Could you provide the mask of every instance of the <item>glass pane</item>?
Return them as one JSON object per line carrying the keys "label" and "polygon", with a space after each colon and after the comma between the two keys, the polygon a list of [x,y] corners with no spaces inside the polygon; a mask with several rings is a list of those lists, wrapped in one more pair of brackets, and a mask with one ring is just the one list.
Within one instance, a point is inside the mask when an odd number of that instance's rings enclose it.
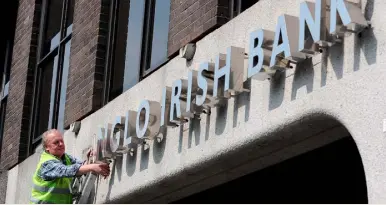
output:
{"label": "glass pane", "polygon": [[169,27],[170,5],[170,0],[156,0],[155,9],[154,21],[153,34],[152,47],[151,58],[151,62],[150,69],[154,69],[167,60],[167,55],[168,35]]}
{"label": "glass pane", "polygon": [[138,83],[140,70],[141,57],[142,39],[144,19],[145,4],[145,0],[131,0],[130,3],[129,19],[127,40],[126,53],[125,68],[124,79],[123,92],[129,89],[137,83]]}
{"label": "glass pane", "polygon": [[[68,0],[68,7],[67,16],[68,16],[66,24],[66,28],[71,27],[69,26],[73,27],[72,26],[73,22],[74,6],[75,2],[74,0]],[[67,30],[67,35],[72,32],[72,28],[71,29],[71,31]]]}
{"label": "glass pane", "polygon": [[49,0],[48,3],[48,7],[46,19],[46,27],[44,43],[43,53],[42,57],[44,57],[47,53],[55,48],[59,45],[60,39],[60,27],[61,23],[62,9],[63,1],[61,0]]}
{"label": "glass pane", "polygon": [[123,92],[123,88],[125,69],[126,46],[127,44],[127,36],[129,16],[129,0],[121,0],[119,5],[118,17],[116,25],[115,23],[116,29],[116,35],[114,51],[114,57],[112,68],[112,72],[111,84],[109,100],[112,100]]}
{"label": "glass pane", "polygon": [[64,132],[64,123],[65,107],[66,97],[67,85],[69,69],[70,51],[71,44],[71,40],[67,42],[65,46],[65,52],[64,54],[63,65],[62,80],[60,90],[60,98],[59,107],[58,120],[57,129],[62,132],[63,130]]}
{"label": "glass pane", "polygon": [[72,24],[68,26],[66,30],[66,36],[67,36],[72,33],[73,24]]}
{"label": "glass pane", "polygon": [[74,6],[75,3],[74,0],[68,0],[68,9],[67,13],[68,17],[66,24],[66,36],[67,36],[72,33],[73,23]]}
{"label": "glass pane", "polygon": [[8,40],[7,43],[6,58],[5,64],[4,65],[5,79],[4,83],[7,83],[9,81],[10,77],[10,72],[12,60],[13,44],[13,38],[12,40]]}
{"label": "glass pane", "polygon": [[6,62],[7,48],[6,43],[8,42],[0,40],[0,89],[3,83],[3,77],[6,72]]}
{"label": "glass pane", "polygon": [[0,66],[1,74],[3,74],[4,78],[0,77],[2,81],[0,85],[1,86],[5,84],[9,81],[11,64],[12,58],[13,45],[15,33],[15,29],[17,16],[18,6],[18,1],[10,1],[11,5],[8,5],[5,10],[4,8],[1,14],[3,18],[8,20],[4,21],[3,22],[2,26],[3,26],[2,32],[3,36],[0,40]]}
{"label": "glass pane", "polygon": [[56,76],[52,75],[57,72],[57,66],[58,58],[56,55],[54,59],[48,62],[40,68],[41,70],[41,82],[38,108],[37,117],[37,125],[36,130],[35,137],[38,137],[48,129],[52,128],[53,103],[55,86]]}
{"label": "glass pane", "polygon": [[51,128],[53,121],[53,114],[55,103],[55,97],[57,77],[58,69],[57,71],[58,65],[57,67],[58,61],[58,57],[55,57],[54,62],[54,64],[52,74],[51,86],[50,99],[50,106],[49,110],[50,110],[49,120],[48,122],[49,128]]}

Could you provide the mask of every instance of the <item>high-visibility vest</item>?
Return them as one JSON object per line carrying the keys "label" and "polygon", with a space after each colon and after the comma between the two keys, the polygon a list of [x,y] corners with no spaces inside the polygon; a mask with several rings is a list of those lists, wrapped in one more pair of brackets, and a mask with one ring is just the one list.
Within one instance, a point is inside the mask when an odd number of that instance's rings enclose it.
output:
{"label": "high-visibility vest", "polygon": [[[53,180],[47,181],[44,180],[37,175],[43,163],[49,160],[55,160],[62,161],[54,156],[44,151],[43,151],[33,177],[33,186],[30,201],[30,203],[35,204],[42,203],[57,204],[55,203],[64,204],[72,204],[72,195],[70,186],[73,178],[71,177],[58,178]],[[71,162],[68,156],[65,153],[65,159],[66,165],[71,165]]]}

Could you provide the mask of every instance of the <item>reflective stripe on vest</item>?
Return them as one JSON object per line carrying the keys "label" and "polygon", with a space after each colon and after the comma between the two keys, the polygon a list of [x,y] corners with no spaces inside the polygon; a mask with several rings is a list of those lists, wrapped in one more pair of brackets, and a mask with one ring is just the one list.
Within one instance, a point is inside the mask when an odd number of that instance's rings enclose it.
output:
{"label": "reflective stripe on vest", "polygon": [[30,197],[30,202],[31,202],[35,204],[54,204],[54,203],[46,201],[35,199],[37,198]]}
{"label": "reflective stripe on vest", "polygon": [[71,194],[71,193],[70,189],[63,188],[49,187],[45,187],[34,184],[33,189],[38,190],[36,191],[47,192],[59,194]]}

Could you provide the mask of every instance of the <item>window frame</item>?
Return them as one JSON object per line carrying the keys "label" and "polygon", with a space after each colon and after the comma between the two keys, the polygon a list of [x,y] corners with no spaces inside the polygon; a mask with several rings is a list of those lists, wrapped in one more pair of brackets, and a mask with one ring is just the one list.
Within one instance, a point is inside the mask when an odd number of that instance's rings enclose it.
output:
{"label": "window frame", "polygon": [[151,63],[152,45],[153,47],[152,42],[154,30],[155,7],[155,5],[157,0],[145,0],[144,24],[143,27],[142,45],[141,54],[142,52],[141,59],[140,72],[139,77],[140,75],[140,80],[144,79],[151,71],[159,67],[160,66],[156,66],[153,68],[151,68]]}
{"label": "window frame", "polygon": [[[141,48],[140,65],[137,72],[139,73],[137,81],[139,82],[151,75],[151,74],[170,61],[170,58],[166,56],[166,59],[152,67],[151,66],[151,61],[153,46],[152,44],[153,38],[156,7],[157,0],[143,0],[145,5],[144,11],[142,33]],[[110,97],[111,87],[111,82],[113,79],[113,68],[116,42],[118,26],[119,22],[119,10],[120,0],[111,0],[109,6],[109,21],[107,41],[106,52],[106,58],[104,76],[104,85],[103,90],[102,105],[105,105],[111,101]],[[122,88],[122,93],[126,91]],[[130,24],[130,20],[129,18],[128,24]],[[130,12],[128,17],[130,17]],[[169,15],[170,18],[170,12]]]}
{"label": "window frame", "polygon": [[107,104],[110,100],[111,88],[111,83],[113,76],[112,77],[114,59],[115,53],[115,48],[117,33],[118,25],[118,21],[117,21],[119,14],[119,0],[110,0],[109,9],[109,13],[108,32],[107,39],[106,54],[106,58],[104,74],[104,84],[103,88],[102,105],[103,105]]}
{"label": "window frame", "polygon": [[[52,121],[49,127],[56,128],[58,121],[61,89],[64,58],[66,43],[70,41],[72,37],[72,28],[73,22],[67,27],[67,23],[69,19],[69,6],[75,3],[74,0],[62,0],[60,27],[59,33],[60,37],[59,43],[52,49],[43,56],[44,50],[44,42],[46,34],[48,19],[49,0],[43,0],[41,14],[39,31],[37,55],[37,62],[35,66],[34,76],[32,104],[32,111],[30,123],[29,136],[30,140],[29,147],[29,152],[32,153],[34,148],[39,144],[42,138],[42,134],[37,133],[38,129],[37,127],[39,119],[38,119],[41,97],[40,98],[42,82],[42,73],[43,65],[54,59],[57,55],[58,60],[57,65],[57,72],[52,75],[56,75],[56,79],[55,82],[51,82],[51,85],[55,84],[54,94],[53,109],[49,115],[52,116]],[[70,28],[71,26],[71,31],[69,34],[67,28]]]}
{"label": "window frame", "polygon": [[[13,50],[15,37],[16,25],[17,20],[19,3],[18,1],[14,1],[8,9],[11,9],[11,15],[12,13],[11,21],[6,25],[10,27],[6,28],[7,32],[6,41],[4,57],[4,64],[0,66],[2,66],[2,71],[0,89],[0,149],[2,149],[3,140],[4,136],[4,126],[6,114],[8,99],[9,88],[10,80],[10,73],[12,64]],[[1,159],[1,152],[0,157]]]}

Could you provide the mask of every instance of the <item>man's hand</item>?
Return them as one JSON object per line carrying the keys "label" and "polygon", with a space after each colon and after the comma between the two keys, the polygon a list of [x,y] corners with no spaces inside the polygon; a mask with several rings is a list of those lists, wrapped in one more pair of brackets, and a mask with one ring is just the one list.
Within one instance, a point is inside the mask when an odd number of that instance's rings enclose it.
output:
{"label": "man's hand", "polygon": [[92,167],[93,172],[97,174],[99,174],[105,177],[109,176],[110,172],[110,168],[108,164],[106,163],[98,163],[94,164],[90,164]]}
{"label": "man's hand", "polygon": [[94,163],[96,154],[95,155],[95,150],[93,148],[89,148],[85,154],[85,159],[86,157],[85,164],[87,164]]}
{"label": "man's hand", "polygon": [[82,165],[79,169],[76,175],[81,175],[86,174],[90,172],[92,172],[96,174],[99,174],[105,177],[109,176],[110,172],[110,169],[109,164],[101,162],[98,162],[98,163]]}

